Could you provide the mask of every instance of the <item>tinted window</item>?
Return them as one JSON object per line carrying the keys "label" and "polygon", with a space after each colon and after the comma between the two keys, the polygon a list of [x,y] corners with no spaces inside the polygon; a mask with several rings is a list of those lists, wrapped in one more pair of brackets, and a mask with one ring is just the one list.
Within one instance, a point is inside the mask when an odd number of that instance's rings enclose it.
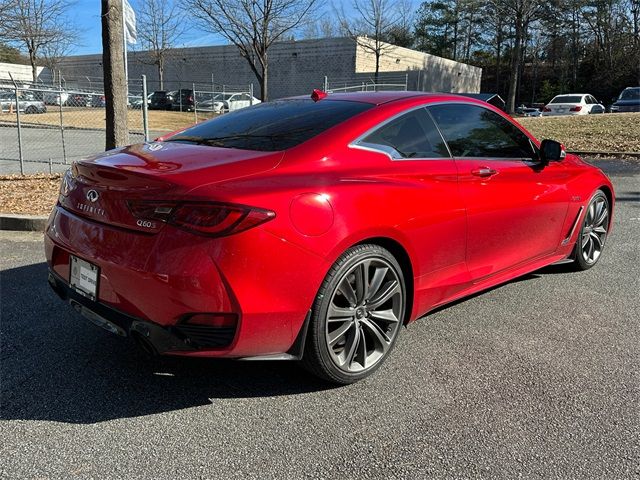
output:
{"label": "tinted window", "polygon": [[361,141],[360,144],[379,145],[393,148],[398,153],[393,155],[404,158],[436,158],[449,157],[449,153],[431,118],[424,108],[410,112],[384,125]]}
{"label": "tinted window", "polygon": [[190,128],[167,140],[231,148],[265,151],[284,150],[295,146],[352,117],[373,107],[375,105],[358,102],[322,100],[318,102],[306,100],[286,100],[263,103],[232,112]]}
{"label": "tinted window", "polygon": [[565,103],[581,103],[582,97],[580,96],[557,96],[552,99],[550,103],[552,104]]}
{"label": "tinted window", "polygon": [[527,136],[508,120],[496,113],[480,106],[457,104],[452,105],[440,105],[428,107],[440,129],[453,155],[459,157],[527,158],[532,158],[535,154]]}
{"label": "tinted window", "polygon": [[625,89],[621,94],[619,98],[621,100],[640,100],[640,89]]}

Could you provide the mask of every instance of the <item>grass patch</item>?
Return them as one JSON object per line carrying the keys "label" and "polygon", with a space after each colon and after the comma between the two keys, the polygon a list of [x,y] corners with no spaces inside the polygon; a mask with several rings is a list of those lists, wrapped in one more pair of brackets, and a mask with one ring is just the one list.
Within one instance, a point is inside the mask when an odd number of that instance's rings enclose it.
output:
{"label": "grass patch", "polygon": [[613,114],[575,116],[543,117],[533,117],[518,118],[517,120],[538,139],[554,139],[564,144],[571,151],[620,152],[636,153],[640,152],[640,113],[617,113]]}
{"label": "grass patch", "polygon": [[[63,123],[64,127],[99,129],[105,129],[105,108],[83,108],[63,107]],[[193,112],[149,110],[149,131],[164,131],[169,132],[192,125],[197,122]],[[46,114],[21,114],[21,122],[25,124],[60,127],[60,112],[56,106],[49,106]],[[143,131],[142,111],[130,109],[128,113],[128,125],[130,131]],[[0,122],[16,123],[16,114],[1,114]],[[208,112],[198,112],[198,122],[212,118],[215,114]]]}

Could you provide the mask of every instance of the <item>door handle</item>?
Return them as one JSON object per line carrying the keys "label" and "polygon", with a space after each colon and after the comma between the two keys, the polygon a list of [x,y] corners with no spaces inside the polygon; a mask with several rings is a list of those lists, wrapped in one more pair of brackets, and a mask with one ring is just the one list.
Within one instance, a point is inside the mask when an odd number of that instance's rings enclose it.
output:
{"label": "door handle", "polygon": [[489,167],[480,167],[480,168],[472,170],[471,173],[472,175],[484,178],[489,177],[490,177],[499,173],[495,170]]}

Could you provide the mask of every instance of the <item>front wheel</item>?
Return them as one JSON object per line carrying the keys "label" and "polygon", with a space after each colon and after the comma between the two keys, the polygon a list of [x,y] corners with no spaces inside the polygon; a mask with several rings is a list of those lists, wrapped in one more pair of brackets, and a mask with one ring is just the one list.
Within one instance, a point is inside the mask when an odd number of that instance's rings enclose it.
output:
{"label": "front wheel", "polygon": [[607,237],[609,223],[610,209],[609,202],[605,194],[601,190],[597,190],[588,204],[587,209],[574,250],[574,267],[578,270],[586,270],[594,266],[598,261],[602,253]]}
{"label": "front wheel", "polygon": [[319,291],[313,306],[303,364],[311,372],[324,379],[336,384],[350,384],[366,377],[376,370],[392,350],[403,322],[406,306],[406,294],[405,283],[401,268],[392,254],[378,245],[365,244],[351,247],[332,266]]}

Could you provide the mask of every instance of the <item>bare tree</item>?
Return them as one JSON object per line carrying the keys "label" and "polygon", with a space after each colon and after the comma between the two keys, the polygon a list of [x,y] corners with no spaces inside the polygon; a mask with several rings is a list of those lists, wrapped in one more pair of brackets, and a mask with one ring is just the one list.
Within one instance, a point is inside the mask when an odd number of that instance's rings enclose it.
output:
{"label": "bare tree", "polygon": [[26,49],[32,69],[32,81],[37,82],[37,65],[42,50],[56,44],[67,43],[73,34],[68,27],[64,14],[68,12],[71,4],[68,0],[12,0],[8,9],[5,37],[12,44],[20,48]]}
{"label": "bare tree", "polygon": [[103,74],[105,94],[106,134],[106,150],[128,144],[128,126],[126,89],[127,81],[125,77],[123,42],[122,0],[102,0],[101,4],[103,59]]}
{"label": "bare tree", "polygon": [[46,44],[41,47],[41,63],[50,70],[54,79],[55,79],[55,73],[58,69],[62,59],[69,54],[72,47],[77,42],[77,37],[71,33],[67,36],[62,38],[57,42],[51,42]]}
{"label": "bare tree", "polygon": [[332,19],[322,15],[321,19],[305,22],[302,32],[302,36],[307,39],[328,38],[332,38],[338,36],[340,32],[340,27]]}
{"label": "bare tree", "polygon": [[544,5],[538,0],[492,0],[495,5],[496,10],[507,18],[511,20],[511,25],[514,31],[513,45],[511,63],[511,72],[506,105],[508,113],[514,113],[515,109],[516,95],[521,73],[523,44],[527,36],[527,30],[529,25],[538,16]]}
{"label": "bare tree", "polygon": [[176,13],[177,3],[172,0],[143,0],[139,3],[140,8],[137,14],[137,32],[141,48],[147,50],[148,60],[141,60],[142,62],[156,65],[158,71],[159,89],[164,91],[164,71],[167,58],[170,52],[184,32],[184,19]]}
{"label": "bare tree", "polygon": [[353,0],[352,8],[356,14],[350,16],[345,14],[344,5],[336,12],[343,32],[354,39],[360,48],[372,53],[375,57],[375,80],[378,84],[380,60],[383,55],[395,47],[385,42],[393,30],[401,21],[401,13],[395,0]]}
{"label": "bare tree", "polygon": [[293,33],[304,21],[317,0],[185,0],[186,6],[199,22],[204,30],[221,35],[238,48],[242,57],[246,59],[259,82],[261,87],[261,97],[263,101],[268,100],[268,50],[274,43]]}

